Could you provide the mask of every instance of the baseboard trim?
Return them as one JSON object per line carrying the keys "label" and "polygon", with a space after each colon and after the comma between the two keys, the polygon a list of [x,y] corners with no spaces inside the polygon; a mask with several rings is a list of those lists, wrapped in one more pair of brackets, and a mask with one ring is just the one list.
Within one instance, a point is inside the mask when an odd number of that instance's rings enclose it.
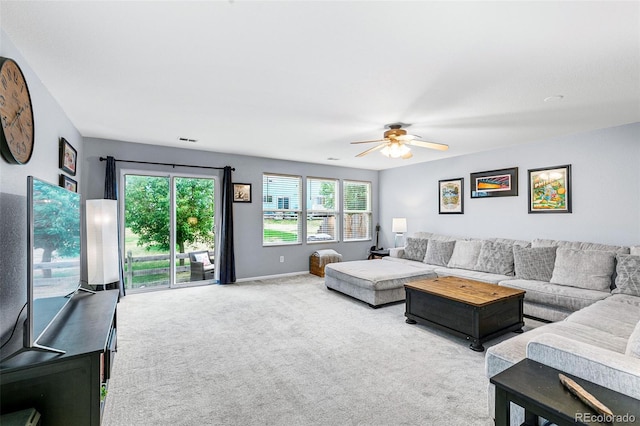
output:
{"label": "baseboard trim", "polygon": [[243,282],[259,280],[271,279],[280,278],[299,275],[305,275],[309,274],[309,271],[298,271],[300,272],[295,272],[279,274],[263,276],[252,277],[246,278],[237,279],[236,282]]}

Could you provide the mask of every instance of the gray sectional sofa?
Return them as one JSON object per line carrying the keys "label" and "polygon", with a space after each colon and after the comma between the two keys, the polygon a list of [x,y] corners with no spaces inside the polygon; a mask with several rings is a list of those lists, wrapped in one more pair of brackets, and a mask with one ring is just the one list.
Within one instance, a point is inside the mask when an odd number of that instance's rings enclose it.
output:
{"label": "gray sectional sofa", "polygon": [[[640,406],[640,296],[617,293],[575,312],[562,321],[546,324],[510,338],[489,348],[485,358],[485,372],[488,379],[525,358],[529,358],[541,363],[632,397],[637,399]],[[520,425],[525,417],[522,408],[511,406],[511,425]],[[495,406],[494,386],[488,382],[488,405],[489,415],[493,418]]]}
{"label": "gray sectional sofa", "polygon": [[525,290],[524,315],[546,321],[560,321],[574,312],[610,296],[614,287],[616,254],[626,255],[630,254],[630,247],[590,243],[535,239],[531,242],[498,238],[482,239],[460,238],[422,232],[408,238],[405,247],[391,250],[387,261],[398,262],[434,272],[439,276],[456,276]]}
{"label": "gray sectional sofa", "polygon": [[[524,359],[529,358],[640,400],[640,246],[629,247],[577,242],[537,239],[530,242],[499,239],[478,240],[457,238],[427,233],[419,233],[408,239],[405,248],[392,249],[388,262],[398,262],[418,268],[434,271],[438,276],[453,275],[525,290],[524,309],[525,315],[550,322],[488,348],[485,359],[486,380]],[[511,407],[511,424],[521,425],[524,411],[518,407]],[[488,383],[488,405],[490,416],[494,416],[494,387]]]}
{"label": "gray sectional sofa", "polygon": [[[494,416],[494,388],[488,379],[522,360],[528,358],[627,395],[640,400],[640,246],[633,247],[541,239],[526,241],[493,238],[489,239],[460,238],[424,232],[408,237],[405,247],[390,250],[390,256],[377,261],[344,262],[340,264],[339,290],[362,300],[375,296],[362,294],[362,282],[352,278],[361,274],[374,294],[394,288],[393,298],[403,298],[404,270],[407,278],[428,274],[439,276],[456,276],[525,290],[524,314],[548,323],[493,345],[486,351],[485,364],[488,388],[488,405],[490,416]],[[511,424],[520,425],[523,419],[523,409],[511,407]],[[379,289],[373,283],[385,281]],[[394,279],[382,280],[386,275]],[[332,282],[327,287],[339,285]]]}

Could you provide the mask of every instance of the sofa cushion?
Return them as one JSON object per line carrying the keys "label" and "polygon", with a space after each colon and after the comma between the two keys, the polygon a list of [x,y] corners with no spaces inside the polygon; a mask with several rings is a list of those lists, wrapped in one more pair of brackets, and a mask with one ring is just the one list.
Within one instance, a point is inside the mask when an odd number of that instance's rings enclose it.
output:
{"label": "sofa cushion", "polygon": [[626,349],[625,354],[629,356],[632,356],[636,358],[640,358],[640,320],[636,326],[629,338]]}
{"label": "sofa cushion", "polygon": [[596,302],[610,296],[609,293],[562,285],[552,284],[548,282],[533,280],[516,279],[498,282],[500,286],[515,288],[526,291],[525,298],[525,302],[558,307],[571,312],[575,312]]}
{"label": "sofa cushion", "polygon": [[481,247],[475,267],[473,269],[479,271],[507,275],[513,275],[514,269],[513,246],[514,245],[486,240],[482,242]]}
{"label": "sofa cushion", "polygon": [[640,256],[630,255],[623,255],[619,254],[616,256],[617,262],[616,270],[617,274],[615,280],[616,288],[611,292],[616,294],[620,293],[633,295],[634,296],[640,296]]}
{"label": "sofa cushion", "polygon": [[549,282],[552,277],[555,261],[557,247],[543,247],[527,248],[514,245],[513,249],[515,274],[516,278],[526,280],[535,280]]}
{"label": "sofa cushion", "polygon": [[435,278],[435,274],[428,270],[401,264],[387,262],[380,259],[374,260],[362,260],[327,264],[325,267],[325,283],[328,282],[327,277],[355,286],[370,289],[376,291],[388,290],[402,287],[408,282],[419,279]]}
{"label": "sofa cushion", "polygon": [[428,239],[416,238],[408,237],[404,249],[403,258],[411,260],[420,261],[424,259],[427,248],[428,243]]}
{"label": "sofa cushion", "polygon": [[510,279],[511,277],[506,275],[463,269],[457,268],[435,267],[435,271],[438,276],[452,276],[474,280],[493,284],[497,284],[502,281]]}
{"label": "sofa cushion", "polygon": [[640,246],[634,246],[630,248],[630,254],[633,255],[640,256]]}
{"label": "sofa cushion", "polygon": [[531,247],[531,243],[530,241],[522,240],[518,240],[503,238],[488,238],[487,240],[500,243],[509,244],[514,246],[527,247]]}
{"label": "sofa cushion", "polygon": [[491,377],[518,362],[522,360],[526,357],[526,347],[529,341],[536,336],[546,333],[552,333],[623,354],[627,345],[628,338],[624,338],[613,336],[609,333],[581,324],[561,321],[544,325],[514,336],[495,345],[488,348],[485,357],[485,369],[487,377]]}
{"label": "sofa cushion", "polygon": [[609,251],[595,250],[580,250],[565,248],[559,248],[556,253],[556,257],[551,283],[595,290],[605,291],[609,291],[611,284],[611,277],[614,271],[615,253]]}
{"label": "sofa cushion", "polygon": [[456,240],[456,241],[452,255],[447,265],[450,268],[459,268],[473,270],[475,267],[482,245],[482,240]]}
{"label": "sofa cushion", "polygon": [[565,321],[575,323],[579,323],[592,328],[608,333],[612,336],[616,336],[624,339],[628,339],[637,323],[640,319],[640,307],[633,307],[629,306],[624,309],[618,302],[609,300],[611,298],[607,298],[597,302],[585,309],[580,310],[570,315]]}
{"label": "sofa cushion", "polygon": [[555,322],[561,321],[567,318],[573,312],[555,305],[543,304],[527,301],[523,305],[523,316],[535,319],[540,319],[544,321]]}
{"label": "sofa cushion", "polygon": [[193,256],[196,262],[201,262],[199,263],[203,263],[204,266],[212,265],[211,264],[208,252],[200,252],[202,253],[197,253]]}
{"label": "sofa cushion", "polygon": [[447,266],[448,263],[452,255],[455,245],[455,241],[449,241],[429,240],[429,242],[423,262],[429,264],[434,265]]}
{"label": "sofa cushion", "polygon": [[[640,308],[640,297],[633,296],[625,294],[613,294],[607,298],[607,302],[614,302],[623,304],[622,309],[635,309]],[[630,305],[631,307],[626,306]]]}
{"label": "sofa cushion", "polygon": [[596,243],[573,241],[554,240],[546,239],[533,239],[531,247],[542,247],[555,246],[561,248],[569,248],[577,250],[591,250],[610,251],[623,254],[629,254],[629,247],[623,246],[618,246]]}
{"label": "sofa cushion", "polygon": [[387,256],[380,259],[389,262],[394,262],[410,266],[419,269],[427,270],[432,271],[438,266],[436,265],[431,265],[421,262],[411,260],[407,259]]}

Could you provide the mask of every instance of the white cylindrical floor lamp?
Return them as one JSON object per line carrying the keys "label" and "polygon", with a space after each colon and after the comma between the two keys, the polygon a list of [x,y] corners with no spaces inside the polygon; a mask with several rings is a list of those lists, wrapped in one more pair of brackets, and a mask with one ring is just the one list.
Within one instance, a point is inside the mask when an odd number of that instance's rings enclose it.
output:
{"label": "white cylindrical floor lamp", "polygon": [[86,200],[86,227],[87,249],[87,272],[89,285],[105,285],[119,281],[118,231],[117,226],[117,200],[98,199],[98,200]]}
{"label": "white cylindrical floor lamp", "polygon": [[403,239],[403,235],[407,230],[407,222],[406,218],[393,218],[392,227],[392,232],[396,233],[395,238],[394,246],[399,247],[404,244]]}

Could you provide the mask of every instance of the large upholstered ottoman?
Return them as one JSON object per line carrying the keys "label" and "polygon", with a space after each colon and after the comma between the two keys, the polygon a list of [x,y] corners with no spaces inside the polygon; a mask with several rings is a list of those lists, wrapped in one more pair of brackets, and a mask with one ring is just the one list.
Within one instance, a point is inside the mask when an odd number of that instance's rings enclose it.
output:
{"label": "large upholstered ottoman", "polygon": [[326,287],[340,292],[365,302],[374,308],[387,303],[405,300],[405,292],[404,285],[409,282],[421,279],[436,278],[437,276],[434,272],[404,264],[377,259],[336,263],[332,263],[325,266],[325,283]]}

